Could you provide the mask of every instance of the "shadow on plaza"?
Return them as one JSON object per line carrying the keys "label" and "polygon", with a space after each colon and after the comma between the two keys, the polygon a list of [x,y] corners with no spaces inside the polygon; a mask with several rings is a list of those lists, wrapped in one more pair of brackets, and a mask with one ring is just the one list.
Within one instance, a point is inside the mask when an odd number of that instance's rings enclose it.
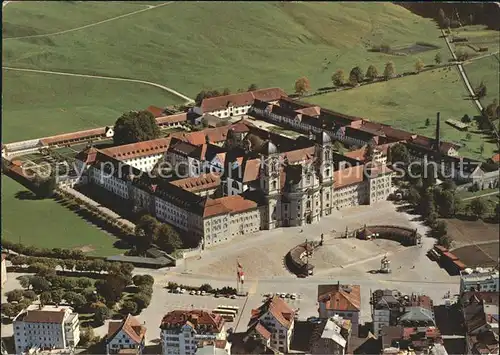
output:
{"label": "shadow on plaza", "polygon": [[434,306],[434,312],[436,321],[436,325],[440,331],[442,335],[459,335],[464,334],[465,330],[463,317],[457,304],[447,307],[444,305]]}

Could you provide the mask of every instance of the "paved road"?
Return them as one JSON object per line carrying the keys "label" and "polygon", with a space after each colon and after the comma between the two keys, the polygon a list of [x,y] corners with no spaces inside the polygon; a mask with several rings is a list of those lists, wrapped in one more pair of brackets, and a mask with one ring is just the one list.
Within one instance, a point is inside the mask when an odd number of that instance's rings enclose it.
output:
{"label": "paved road", "polygon": [[[13,37],[9,37],[3,38],[3,41],[11,39],[21,39],[43,37],[50,36],[59,35],[76,31],[92,27],[98,25],[116,20],[134,15],[140,13],[147,11],[163,6],[173,3],[175,1],[171,1],[157,5],[149,6],[145,9],[143,9],[132,12],[111,18],[93,23],[82,26],[75,28],[56,32],[45,34],[41,34],[25,36]],[[3,3],[3,7],[5,7],[10,1],[6,1]]]}
{"label": "paved road", "polygon": [[2,69],[9,70],[49,74],[67,76],[80,77],[100,79],[130,82],[138,83],[153,86],[159,88],[172,94],[185,100],[189,103],[193,103],[194,100],[179,92],[163,85],[147,81],[133,79],[123,78],[104,76],[91,75],[85,74],[78,74],[65,72],[53,71],[41,70],[22,68],[9,67],[3,66]]}

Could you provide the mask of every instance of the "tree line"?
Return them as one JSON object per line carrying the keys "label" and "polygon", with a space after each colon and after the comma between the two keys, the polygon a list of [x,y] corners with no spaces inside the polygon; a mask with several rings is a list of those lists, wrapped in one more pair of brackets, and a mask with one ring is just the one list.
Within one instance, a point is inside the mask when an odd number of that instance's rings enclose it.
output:
{"label": "tree line", "polygon": [[[493,216],[496,220],[500,220],[500,205],[497,203],[495,208],[490,204],[479,198],[471,200],[471,203],[464,203],[457,195],[457,186],[452,180],[448,179],[438,186],[435,185],[439,174],[435,169],[433,164],[429,164],[426,168],[428,173],[423,174],[422,167],[418,166],[412,167],[411,174],[405,174],[405,181],[409,189],[406,198],[418,214],[422,215],[426,222],[431,228],[430,235],[436,238],[439,244],[449,248],[452,243],[452,238],[448,235],[445,222],[437,220],[440,218],[452,218],[461,214],[465,214],[476,219],[484,219]],[[403,166],[408,167],[410,160],[410,156],[407,147],[403,144],[397,144],[389,149],[388,160],[394,164],[397,162],[403,163]],[[410,176],[420,176],[415,178]]]}
{"label": "tree line", "polygon": [[[388,80],[392,78],[396,75],[396,70],[394,62],[391,61],[387,62],[381,76],[375,65],[369,65],[365,73],[360,66],[353,67],[347,76],[344,70],[340,69],[331,75],[331,80],[334,87],[343,87],[347,86],[354,87],[365,82],[372,82],[380,78],[384,80]],[[303,95],[312,89],[309,79],[305,76],[296,80],[294,88],[296,94]],[[418,59],[415,64],[415,72],[420,73],[425,67],[423,60]],[[437,53],[434,59],[435,63],[439,65],[442,61],[441,53]]]}

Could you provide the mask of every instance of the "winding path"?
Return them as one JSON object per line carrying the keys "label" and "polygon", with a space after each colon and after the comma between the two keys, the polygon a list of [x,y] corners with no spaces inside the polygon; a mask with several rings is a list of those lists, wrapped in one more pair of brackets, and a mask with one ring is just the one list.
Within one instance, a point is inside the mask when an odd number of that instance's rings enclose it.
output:
{"label": "winding path", "polygon": [[50,71],[33,69],[21,68],[9,67],[3,66],[2,69],[8,70],[28,72],[57,75],[79,77],[111,80],[129,82],[138,83],[153,86],[159,88],[172,94],[185,100],[189,103],[193,103],[194,100],[183,94],[175,90],[160,84],[155,83],[141,80],[124,78],[92,75],[71,73],[66,72]]}
{"label": "winding path", "polygon": [[[84,29],[98,25],[116,20],[130,16],[147,11],[163,6],[168,5],[175,2],[174,1],[170,1],[162,4],[147,7],[147,8],[128,13],[104,20],[82,26],[66,30],[45,34],[30,35],[26,36],[13,37],[9,37],[3,38],[3,40],[16,39],[20,39],[35,38],[49,36],[59,35],[76,31]],[[6,1],[2,4],[4,8],[10,1]]]}

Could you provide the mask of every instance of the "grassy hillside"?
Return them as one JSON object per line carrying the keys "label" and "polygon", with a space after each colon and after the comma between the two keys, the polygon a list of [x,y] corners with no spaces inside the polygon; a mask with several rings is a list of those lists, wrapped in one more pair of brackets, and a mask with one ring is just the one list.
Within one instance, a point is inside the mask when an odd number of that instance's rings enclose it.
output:
{"label": "grassy hillside", "polygon": [[54,75],[3,70],[2,136],[3,142],[8,142],[39,137],[112,124],[123,112],[128,110],[143,109],[151,105],[165,106],[171,104],[183,103],[183,101],[160,89],[142,84],[130,83],[88,78],[60,76]]}
{"label": "grassy hillside", "polygon": [[[433,137],[435,130],[435,122],[436,112],[440,111],[442,119],[453,119],[460,120],[466,113],[471,117],[479,114],[468,98],[466,91],[455,68],[449,70],[445,69],[424,72],[420,74],[364,86],[354,89],[312,97],[305,100],[338,111],[393,125],[409,131]],[[487,142],[486,138],[472,127],[470,131],[471,139],[466,139],[467,133],[459,131],[446,124],[442,124],[442,139],[458,142],[466,146],[459,151],[464,155],[476,158],[490,158],[497,146]],[[479,148],[484,142],[484,152],[481,157]],[[432,122],[427,128],[425,122],[428,117]]]}
{"label": "grassy hillside", "polygon": [[[411,70],[418,57],[430,63],[436,51],[407,56],[395,56],[367,52],[368,48],[385,43],[394,46],[402,46],[420,41],[442,45],[436,26],[431,20],[420,18],[401,7],[388,3],[339,3],[175,2],[156,9],[66,34],[40,38],[9,40],[4,44],[3,65],[137,78],[157,82],[193,96],[202,88],[219,88],[228,87],[233,90],[255,83],[260,87],[279,86],[289,91],[293,89],[294,80],[303,75],[309,77],[314,88],[329,85],[331,74],[339,68],[348,71],[358,64],[365,68],[372,63],[381,67],[389,60],[394,60],[398,71]],[[56,7],[51,3],[43,5],[51,9],[51,22],[37,32],[44,33],[76,26],[67,24],[75,18],[81,23],[92,23],[92,16],[67,9],[76,9],[80,3],[57,3]],[[16,31],[10,30],[9,36],[26,34],[26,21],[16,11],[36,14],[38,9],[31,9],[31,3],[15,4],[6,8],[3,23]],[[64,23],[57,23],[59,17],[65,17]],[[102,20],[104,9],[95,20]],[[137,2],[128,6],[138,7]],[[53,22],[53,31],[49,28]]]}
{"label": "grassy hillside", "polygon": [[482,80],[487,88],[487,93],[485,97],[480,100],[484,107],[493,102],[494,98],[499,99],[500,91],[499,87],[500,87],[499,81],[500,65],[498,58],[500,58],[500,54],[497,54],[497,57],[493,56],[482,58],[465,65],[465,70],[473,87],[477,87]]}
{"label": "grassy hillside", "polygon": [[48,3],[40,1],[19,4],[13,3],[9,4],[3,11],[4,15],[2,33],[2,38],[16,37],[52,33],[86,25],[131,12],[146,8],[137,2],[96,2],[56,1]]}
{"label": "grassy hillside", "polygon": [[6,176],[2,176],[2,189],[1,193],[2,201],[2,237],[11,241],[39,247],[80,248],[85,246],[93,250],[90,255],[109,256],[124,252],[113,246],[117,239],[99,230],[68,209],[61,206],[52,200],[29,200],[22,199],[22,193],[26,188]]}

